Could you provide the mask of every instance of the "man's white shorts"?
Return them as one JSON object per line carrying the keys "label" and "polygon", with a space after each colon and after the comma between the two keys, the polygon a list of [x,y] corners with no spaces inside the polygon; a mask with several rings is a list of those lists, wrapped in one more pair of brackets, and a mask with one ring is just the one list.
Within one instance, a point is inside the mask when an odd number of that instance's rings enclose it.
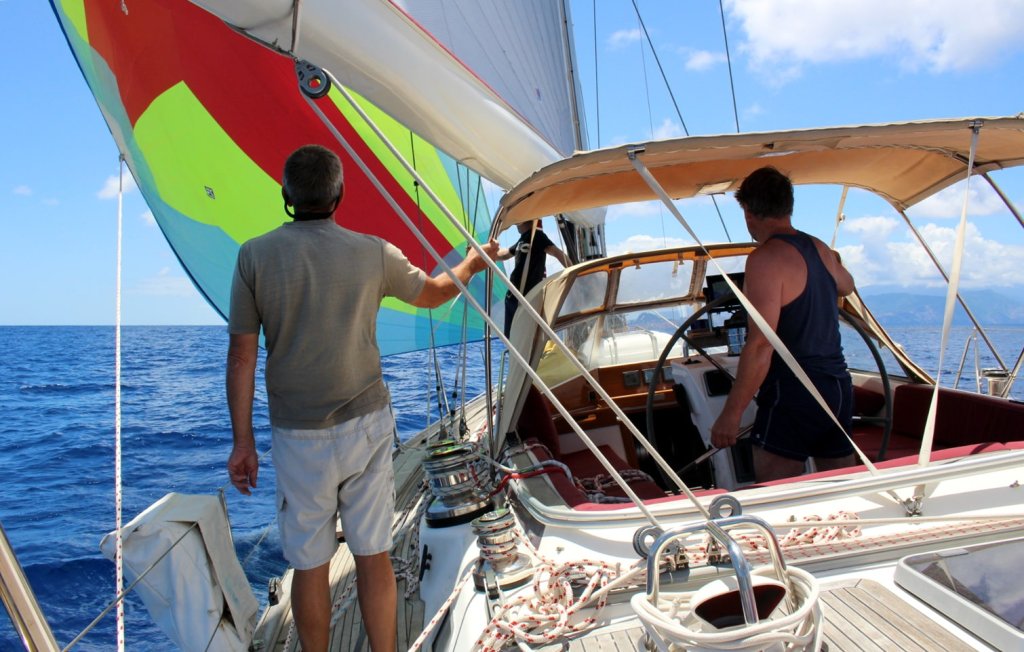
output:
{"label": "man's white shorts", "polygon": [[391,532],[394,508],[394,479],[392,461],[392,436],[394,424],[390,409],[386,407],[381,410],[346,421],[330,428],[313,430],[272,427],[272,454],[277,476],[277,497],[278,519],[284,556],[293,567],[300,570],[312,569],[330,561],[337,547],[335,521],[339,513],[349,550],[355,555],[372,555],[387,551],[393,546]]}

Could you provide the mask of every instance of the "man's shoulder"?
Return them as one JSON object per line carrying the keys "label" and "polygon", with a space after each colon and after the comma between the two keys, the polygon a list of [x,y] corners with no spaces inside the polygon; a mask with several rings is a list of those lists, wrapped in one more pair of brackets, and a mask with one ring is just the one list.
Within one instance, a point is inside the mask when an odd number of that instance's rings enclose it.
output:
{"label": "man's shoulder", "polygon": [[789,243],[782,239],[773,237],[758,245],[753,252],[749,255],[748,260],[763,261],[786,256],[791,253],[795,252],[795,248]]}
{"label": "man's shoulder", "polygon": [[243,243],[240,247],[250,249],[259,248],[268,242],[272,242],[283,237],[287,237],[287,233],[285,227],[287,223],[282,223],[276,227],[262,234],[253,237]]}

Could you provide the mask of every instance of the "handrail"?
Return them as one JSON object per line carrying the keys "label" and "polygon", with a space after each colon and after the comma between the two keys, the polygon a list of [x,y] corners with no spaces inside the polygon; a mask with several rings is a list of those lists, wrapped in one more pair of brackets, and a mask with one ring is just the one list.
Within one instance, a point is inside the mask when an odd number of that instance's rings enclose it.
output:
{"label": "handrail", "polygon": [[[1024,449],[968,455],[954,461],[926,466],[909,465],[879,470],[879,474],[871,475],[860,469],[854,469],[858,477],[803,480],[795,477],[793,483],[777,486],[743,488],[742,501],[745,511],[755,511],[763,506],[782,507],[788,504],[798,504],[809,499],[822,500],[867,495],[883,492],[891,488],[905,488],[921,483],[940,482],[994,471],[1019,468],[1024,462]],[[528,492],[521,492],[518,497],[535,519],[543,525],[577,527],[581,521],[586,521],[589,527],[599,528],[620,527],[638,522],[641,515],[631,507],[612,510],[597,510],[577,511],[563,504],[550,505],[540,501]],[[662,519],[673,520],[699,517],[688,501],[676,499],[647,504],[650,511]],[[705,503],[710,503],[717,495],[703,495],[698,498]]]}

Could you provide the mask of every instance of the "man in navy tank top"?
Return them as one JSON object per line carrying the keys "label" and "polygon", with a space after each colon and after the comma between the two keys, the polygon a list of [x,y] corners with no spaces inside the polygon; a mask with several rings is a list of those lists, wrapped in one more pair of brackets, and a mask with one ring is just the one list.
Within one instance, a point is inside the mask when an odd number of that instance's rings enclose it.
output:
{"label": "man in navy tank top", "polygon": [[742,412],[757,392],[757,414],[751,434],[756,481],[761,482],[802,474],[807,459],[813,456],[817,470],[840,468],[854,464],[853,448],[848,436],[852,418],[852,384],[842,350],[838,324],[838,298],[854,292],[854,280],[842,264],[838,254],[821,241],[792,227],[793,188],[789,178],[771,166],[751,172],[736,192],[749,232],[758,245],[747,259],[743,291],[799,363],[844,429],[840,429],[776,352],[751,319],[747,338],[738,363],[737,377],[721,413],[712,428],[712,445],[722,448],[736,444]]}

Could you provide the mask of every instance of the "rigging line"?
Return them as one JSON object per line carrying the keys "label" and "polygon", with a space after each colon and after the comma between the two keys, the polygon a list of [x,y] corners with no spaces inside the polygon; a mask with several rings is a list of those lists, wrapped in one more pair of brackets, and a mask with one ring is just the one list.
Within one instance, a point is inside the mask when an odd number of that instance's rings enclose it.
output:
{"label": "rigging line", "polygon": [[723,37],[726,55],[732,101],[736,130],[738,134],[741,130],[738,115],[737,103],[732,70],[730,50],[729,48],[723,2],[719,0],[720,12],[722,27]]}
{"label": "rigging line", "polygon": [[[440,414],[445,414],[447,410],[447,398],[444,394],[444,384],[437,358],[436,342],[434,332],[433,309],[427,308],[429,324],[430,342],[430,351],[433,358],[435,375],[435,387],[438,410]],[[421,203],[419,182],[414,178],[413,187],[418,214],[417,219],[421,230],[424,216]],[[417,165],[416,156],[415,137],[412,131],[409,131],[409,140],[411,164],[415,170]],[[424,251],[422,262],[425,268],[428,263],[428,259]],[[430,404],[429,389],[427,403]]]}
{"label": "rigging line", "polygon": [[[679,120],[686,136],[690,135],[680,108],[656,50],[643,20],[636,0],[632,0],[632,4],[649,46],[651,50]],[[712,195],[711,198],[728,241],[733,241],[730,235],[720,208],[717,202],[716,197]],[[737,131],[739,131],[738,118],[737,119]],[[731,79],[731,63],[730,65],[730,81]],[[733,94],[734,104],[735,106],[735,94]]]}
{"label": "rigging line", "polygon": [[146,575],[156,567],[192,530],[197,528],[199,524],[197,521],[191,524],[169,547],[126,588],[117,595],[90,624],[63,649],[62,652],[67,652],[78,643],[93,629],[98,625],[111,609],[118,605],[123,605],[123,600]]}
{"label": "rigging line", "polygon": [[680,109],[661,63],[642,17],[636,0],[632,0],[632,4],[634,8],[636,15],[655,60],[672,102],[683,129],[685,135],[690,135]]}
{"label": "rigging line", "polygon": [[830,245],[829,245],[831,249],[835,249],[838,233],[841,223],[845,220],[845,216],[843,212],[849,188],[849,185],[844,185],[836,215],[834,231]]}
{"label": "rigging line", "polygon": [[[115,320],[115,439],[115,468],[114,472],[115,494],[115,563],[116,571],[115,594],[122,590],[124,581],[123,556],[122,517],[123,496],[122,487],[122,427],[121,358],[122,272],[124,167],[125,163],[124,155],[120,154],[118,159],[119,177],[117,213],[116,259]],[[125,649],[125,618],[123,604],[118,600],[116,632],[117,650],[121,652]]]}
{"label": "rigging line", "polygon": [[[958,293],[956,297],[962,308],[995,359],[1004,371],[1007,367],[997,349],[964,298]],[[948,285],[950,282],[950,276],[932,249],[919,231],[913,224],[905,210],[898,210],[899,213],[915,238],[932,261],[936,268]]]}
{"label": "rigging line", "polygon": [[[655,139],[655,132],[653,124],[653,118],[651,96],[649,85],[648,75],[646,69],[646,62],[645,51],[641,43],[641,53],[642,75],[644,83],[650,133],[650,139]],[[659,207],[659,220],[662,233],[663,242],[662,246],[667,248],[667,236],[665,228],[665,212],[663,207]],[[642,20],[639,15],[639,11],[634,0],[634,7],[636,11],[638,22],[646,35],[646,29]],[[656,61],[659,59],[653,49],[653,45],[648,37],[648,44],[650,45]]]}
{"label": "rigging line", "polygon": [[[471,190],[470,186],[472,177],[468,169],[463,164],[456,162],[456,173],[459,186],[459,190],[462,195],[463,225],[467,231],[475,235],[477,231],[476,224],[476,203],[470,209],[471,195]],[[460,408],[461,417],[460,424],[460,436],[463,429],[465,417],[466,381],[466,370],[468,363],[468,305],[462,303],[462,316],[460,338],[460,359],[462,367],[461,390],[461,399],[457,404]],[[455,389],[453,393],[453,400],[459,399],[459,375],[456,370],[455,377]],[[462,173],[465,168],[465,183],[463,186]],[[472,214],[472,222],[470,218]]]}
{"label": "rigging line", "polygon": [[[502,329],[469,291],[450,266],[413,222],[337,128],[326,116],[312,98],[304,95],[304,100],[394,211],[490,328],[538,389],[551,401],[552,405],[583,443],[652,525],[660,526],[655,515],[622,477],[605,455],[583,430],[550,388],[519,351],[514,348]],[[424,185],[424,191],[477,252],[490,271],[506,283],[523,310],[537,323],[541,330],[569,360],[634,437],[672,477],[671,469],[656,450],[648,447],[647,441],[605,390],[510,281],[499,266],[468,233],[463,230],[455,217],[429,186]],[[378,136],[391,153],[408,172],[418,178],[418,174],[395,147],[380,131],[346,88],[339,84],[330,72],[325,70],[337,90]],[[689,495],[704,518],[710,518],[708,511],[690,491]],[[674,477],[683,490],[689,491],[678,477]]]}
{"label": "rigging line", "polygon": [[596,121],[596,131],[597,141],[595,145],[599,149],[601,145],[601,133],[600,128],[601,124],[600,115],[599,83],[598,52],[597,25],[597,17],[596,4],[597,0],[593,0],[592,6],[593,16],[593,32],[594,54],[594,74]]}

